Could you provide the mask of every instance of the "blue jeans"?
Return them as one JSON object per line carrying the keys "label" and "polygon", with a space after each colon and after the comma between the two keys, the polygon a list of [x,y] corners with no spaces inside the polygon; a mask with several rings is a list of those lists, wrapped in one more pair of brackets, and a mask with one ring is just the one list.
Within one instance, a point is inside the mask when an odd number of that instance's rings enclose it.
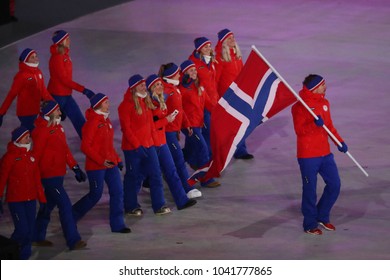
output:
{"label": "blue jeans", "polygon": [[36,224],[36,228],[34,236],[34,241],[42,241],[46,239],[47,228],[50,221],[50,217],[51,213],[56,206],[58,207],[60,220],[63,233],[66,240],[67,245],[71,250],[77,242],[81,240],[72,212],[72,204],[63,186],[64,177],[56,177],[41,179],[45,190],[45,195],[47,200],[47,204],[41,204],[37,215]]}
{"label": "blue jeans", "polygon": [[140,190],[142,182],[145,178],[149,178],[150,188],[150,194],[152,203],[152,207],[155,213],[165,205],[165,201],[163,193],[163,187],[161,171],[155,147],[153,146],[148,148],[143,148],[145,153],[141,152],[141,148],[133,150],[124,150],[125,161],[126,165],[126,172],[124,178],[124,208],[127,213],[141,206],[138,202],[138,193]]}
{"label": "blue jeans", "polygon": [[[303,187],[301,211],[304,217],[303,224],[304,231],[308,230],[318,228],[318,222],[328,223],[330,220],[330,212],[339,195],[341,184],[337,168],[333,154],[328,155],[323,157],[307,158],[298,158],[298,162],[300,167]],[[323,192],[317,204],[317,174],[320,174],[326,184]]]}
{"label": "blue jeans", "polygon": [[120,172],[117,166],[116,167],[99,170],[95,170],[87,171],[90,192],[73,205],[72,209],[75,220],[77,221],[83,217],[87,212],[93,208],[100,199],[103,193],[104,181],[107,185],[109,190],[109,195],[110,199],[109,204],[109,209],[110,213],[109,215],[111,231],[114,232],[118,232],[125,227],[123,207],[123,187]]}
{"label": "blue jeans", "polygon": [[53,97],[59,105],[61,111],[65,112],[67,116],[71,121],[74,127],[80,138],[81,140],[82,136],[82,128],[85,122],[85,119],[78,105],[71,95],[67,96],[60,96],[53,94],[52,95]]}
{"label": "blue jeans", "polygon": [[36,204],[36,199],[31,201],[15,202],[9,202],[8,205],[13,221],[14,225],[14,231],[11,236],[11,239],[14,240],[20,244],[20,259],[25,260],[29,259],[31,255],[32,251],[31,245],[34,231],[35,224]]}

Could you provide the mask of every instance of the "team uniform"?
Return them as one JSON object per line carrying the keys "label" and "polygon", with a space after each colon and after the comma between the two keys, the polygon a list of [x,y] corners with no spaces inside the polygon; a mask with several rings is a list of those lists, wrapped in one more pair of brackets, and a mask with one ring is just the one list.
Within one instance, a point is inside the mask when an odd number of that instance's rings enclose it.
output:
{"label": "team uniform", "polygon": [[[313,117],[301,103],[298,102],[292,106],[292,114],[294,123],[294,127],[297,137],[297,157],[301,172],[303,187],[301,211],[304,217],[303,226],[305,231],[316,229],[319,223],[329,223],[331,209],[339,196],[341,183],[334,157],[330,150],[327,132],[323,128],[316,125],[314,121]],[[324,123],[340,142],[344,142],[333,125],[331,117],[329,103],[324,94],[315,94],[305,87],[301,90],[300,95],[305,102],[316,115],[321,117]],[[324,180],[326,185],[317,204],[316,188],[317,184],[317,174],[320,174]]]}
{"label": "team uniform", "polygon": [[[42,100],[51,100],[53,99],[49,93],[45,85],[43,75],[40,69],[36,66],[32,66],[23,61],[19,62],[19,72],[15,75],[12,86],[0,108],[0,114],[1,118],[5,115],[15,98],[17,97],[16,114],[20,121],[22,126],[32,131],[34,127],[34,122],[40,111],[40,105]],[[29,55],[35,52],[30,49]],[[27,56],[22,60],[27,60]]]}
{"label": "team uniform", "polygon": [[41,206],[38,212],[36,223],[36,228],[33,241],[38,243],[46,240],[46,234],[48,225],[50,221],[50,216],[53,209],[57,206],[59,210],[59,216],[64,236],[68,247],[72,250],[81,240],[72,212],[72,205],[68,195],[63,185],[67,165],[71,168],[78,166],[67,144],[63,127],[59,123],[52,126],[48,126],[48,122],[44,117],[40,116],[35,123],[36,127],[33,132],[32,136],[34,143],[34,153],[40,168],[41,178],[47,200],[47,203]]}
{"label": "team uniform", "polygon": [[[40,178],[38,164],[31,151],[24,147],[20,147],[14,142],[8,142],[7,151],[1,159],[0,170],[0,200],[4,192],[5,187],[7,186],[6,193],[6,199],[12,218],[14,225],[14,229],[11,238],[20,244],[20,259],[29,259],[32,251],[31,247],[32,243],[35,225],[36,205],[36,200],[44,204],[46,201]],[[23,128],[27,131],[27,128]]]}

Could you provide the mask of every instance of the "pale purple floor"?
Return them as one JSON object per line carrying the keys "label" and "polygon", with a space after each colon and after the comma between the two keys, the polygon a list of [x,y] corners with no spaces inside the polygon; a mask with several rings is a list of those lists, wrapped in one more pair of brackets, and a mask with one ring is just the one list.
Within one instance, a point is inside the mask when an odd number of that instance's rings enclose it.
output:
{"label": "pale purple floor", "polygon": [[[204,36],[216,43],[218,31],[226,27],[234,31],[245,58],[254,44],[296,91],[300,90],[302,80],[308,73],[318,73],[326,78],[334,123],[339,132],[349,146],[351,153],[371,176],[366,177],[346,155],[340,153],[333,147],[342,182],[342,192],[332,212],[332,221],[337,227],[337,232],[326,232],[321,236],[311,236],[303,233],[300,209],[301,181],[295,154],[295,136],[289,107],[256,129],[247,141],[248,148],[256,157],[251,161],[232,161],[220,180],[223,185],[217,189],[202,189],[203,196],[193,208],[178,212],[167,190],[166,198],[174,213],[159,218],[152,213],[149,196],[143,192],[139,196],[146,214],[141,219],[125,218],[133,233],[127,235],[110,233],[108,222],[108,197],[107,190],[101,201],[78,225],[83,239],[89,243],[86,250],[68,252],[63,238],[57,211],[54,210],[47,237],[56,244],[53,248],[34,249],[33,258],[38,259],[232,259],[299,259],[390,259],[389,225],[390,215],[390,159],[389,133],[390,83],[390,3],[386,1],[305,1],[301,0],[267,1],[134,1],[88,15],[41,32],[0,49],[0,98],[2,103],[17,70],[17,59],[21,51],[28,46],[38,51],[46,83],[49,79],[48,66],[50,38],[53,30],[64,29],[71,33],[72,44],[71,55],[74,66],[74,79],[95,91],[107,94],[112,102],[111,118],[116,129],[115,144],[119,152],[121,135],[116,109],[126,89],[128,77],[137,73],[145,76],[157,72],[160,64],[172,61],[179,64],[193,51],[193,38]],[[12,129],[18,125],[14,102],[0,129],[0,153],[4,153]],[[77,184],[71,171],[66,177],[66,187],[73,203],[88,191],[88,184]],[[83,167],[84,157],[79,150],[80,141],[68,120],[64,124],[71,149]],[[6,213],[0,219],[0,234],[9,236],[14,228],[6,206]],[[79,93],[73,93],[83,112],[89,105],[87,98]],[[319,180],[319,190],[324,185]]]}

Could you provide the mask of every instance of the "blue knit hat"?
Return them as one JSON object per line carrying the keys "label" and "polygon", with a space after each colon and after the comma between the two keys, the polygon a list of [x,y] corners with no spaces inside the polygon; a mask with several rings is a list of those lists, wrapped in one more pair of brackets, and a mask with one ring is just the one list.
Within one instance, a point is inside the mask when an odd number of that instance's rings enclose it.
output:
{"label": "blue knit hat", "polygon": [[146,81],[145,80],[141,75],[137,74],[136,74],[132,76],[131,76],[128,81],[130,89],[134,88],[135,87],[141,83]]}
{"label": "blue knit hat", "polygon": [[108,99],[108,97],[102,93],[96,93],[90,100],[91,108],[94,109],[98,108],[104,101]]}
{"label": "blue knit hat", "polygon": [[69,38],[69,33],[63,30],[59,30],[55,32],[52,38],[53,43],[57,45],[64,41],[68,36]]}
{"label": "blue knit hat", "polygon": [[233,32],[228,29],[224,29],[218,32],[218,38],[221,43],[225,40],[228,36],[233,35]]}
{"label": "blue knit hat", "polygon": [[43,116],[50,116],[55,110],[59,108],[58,102],[51,100],[44,104],[44,105],[41,109],[41,114],[42,112]]}
{"label": "blue knit hat", "polygon": [[189,69],[192,67],[195,67],[195,65],[193,61],[191,60],[185,60],[180,66],[182,73],[184,73]]}
{"label": "blue knit hat", "polygon": [[314,75],[314,76],[310,81],[305,84],[304,85],[309,89],[307,90],[313,91],[321,85],[324,81],[323,77],[319,75]]}
{"label": "blue knit hat", "polygon": [[27,62],[30,56],[34,53],[36,53],[36,51],[30,48],[25,48],[27,49],[24,49],[20,55],[19,60],[19,61],[23,62]]}
{"label": "blue knit hat", "polygon": [[155,74],[151,74],[153,75],[148,76],[146,80],[146,85],[148,89],[152,89],[150,88],[157,82],[162,80],[161,77],[160,77]]}
{"label": "blue knit hat", "polygon": [[211,41],[208,38],[204,37],[199,37],[195,39],[194,42],[195,47],[196,51],[200,51],[200,49],[201,49],[206,45],[210,43],[211,45]]}
{"label": "blue knit hat", "polygon": [[163,77],[164,77],[169,79],[173,77],[178,73],[180,69],[176,64],[172,63],[171,64],[171,65],[163,71]]}
{"label": "blue knit hat", "polygon": [[19,142],[23,137],[29,133],[29,130],[23,126],[21,126],[12,131],[12,138],[11,138],[13,142]]}

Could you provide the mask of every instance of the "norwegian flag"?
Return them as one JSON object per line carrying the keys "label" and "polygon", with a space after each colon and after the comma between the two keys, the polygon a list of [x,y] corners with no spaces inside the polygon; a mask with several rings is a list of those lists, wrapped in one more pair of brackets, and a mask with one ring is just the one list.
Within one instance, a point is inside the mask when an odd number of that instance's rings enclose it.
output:
{"label": "norwegian flag", "polygon": [[296,101],[298,101],[290,89],[285,85],[261,56],[258,52],[252,49],[250,54],[242,70],[236,79],[230,86],[226,93],[221,97],[211,115],[211,126],[210,136],[213,159],[210,163],[194,172],[188,180],[189,184],[192,185],[199,181],[206,181],[211,178],[219,177],[221,173],[229,163],[235,151],[238,144],[249,136],[256,127]]}

